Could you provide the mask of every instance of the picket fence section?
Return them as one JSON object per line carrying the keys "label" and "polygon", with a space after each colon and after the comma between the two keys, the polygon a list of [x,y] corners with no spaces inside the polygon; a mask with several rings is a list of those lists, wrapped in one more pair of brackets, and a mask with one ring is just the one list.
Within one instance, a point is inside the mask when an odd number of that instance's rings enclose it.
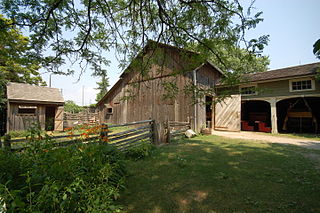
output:
{"label": "picket fence section", "polygon": [[[84,139],[82,134],[71,135],[67,135],[55,136],[49,138],[53,140],[62,139],[63,141],[53,142],[54,147],[64,146],[68,146],[73,144],[82,143],[88,143],[92,142],[107,143],[114,146],[120,150],[126,150],[129,148],[138,146],[144,143],[154,143],[154,120],[145,120],[141,121],[123,124],[118,125],[114,125],[102,124],[101,131],[99,135],[90,135]],[[29,140],[25,139],[17,139],[11,140],[9,136],[4,136],[2,141],[0,139],[0,148],[13,151],[22,151],[28,147]],[[115,130],[120,127],[128,127],[128,130],[116,132]],[[66,140],[63,140],[65,138]]]}

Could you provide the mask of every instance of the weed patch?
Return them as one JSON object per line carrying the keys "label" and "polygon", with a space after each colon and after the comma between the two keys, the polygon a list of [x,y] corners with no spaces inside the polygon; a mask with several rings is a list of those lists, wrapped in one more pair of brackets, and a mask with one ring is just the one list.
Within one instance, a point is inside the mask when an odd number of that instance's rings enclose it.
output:
{"label": "weed patch", "polygon": [[6,205],[7,212],[115,212],[121,208],[113,203],[120,196],[119,191],[124,187],[125,175],[126,174],[123,155],[112,147],[107,145],[92,144],[88,145],[80,145],[63,148],[48,149],[43,146],[33,146],[22,153],[0,152],[0,193],[2,198],[1,203]]}

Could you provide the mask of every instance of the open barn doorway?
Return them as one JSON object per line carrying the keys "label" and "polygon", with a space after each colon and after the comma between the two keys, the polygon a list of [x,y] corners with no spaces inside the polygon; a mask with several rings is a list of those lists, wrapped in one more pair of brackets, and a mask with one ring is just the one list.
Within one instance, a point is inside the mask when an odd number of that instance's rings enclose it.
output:
{"label": "open barn doorway", "polygon": [[54,107],[46,107],[45,112],[45,130],[48,131],[53,131],[54,129],[55,113],[56,108]]}
{"label": "open barn doorway", "polygon": [[206,128],[212,128],[212,107],[213,97],[211,96],[205,96],[205,101],[206,117]]}
{"label": "open barn doorway", "polygon": [[320,113],[320,97],[300,97],[298,98],[293,98],[282,100],[277,103],[278,132],[282,133],[319,133]]}
{"label": "open barn doorway", "polygon": [[271,132],[271,110],[269,102],[265,101],[256,100],[254,101],[243,101],[241,105],[241,130],[244,131],[268,132]]}
{"label": "open barn doorway", "polygon": [[0,137],[4,135],[6,132],[7,114],[7,108],[5,106],[1,107],[0,105]]}

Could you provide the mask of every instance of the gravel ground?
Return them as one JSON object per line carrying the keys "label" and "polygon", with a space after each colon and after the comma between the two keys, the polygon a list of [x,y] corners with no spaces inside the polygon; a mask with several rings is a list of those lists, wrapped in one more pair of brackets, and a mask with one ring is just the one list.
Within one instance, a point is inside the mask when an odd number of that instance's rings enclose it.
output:
{"label": "gravel ground", "polygon": [[270,135],[265,135],[253,132],[246,131],[236,132],[219,131],[215,131],[211,134],[215,135],[227,137],[232,138],[244,139],[249,140],[253,140],[264,141],[272,143],[289,144],[291,144],[301,146],[310,149],[315,149],[320,150],[320,141],[318,141],[310,139],[302,139],[282,137]]}

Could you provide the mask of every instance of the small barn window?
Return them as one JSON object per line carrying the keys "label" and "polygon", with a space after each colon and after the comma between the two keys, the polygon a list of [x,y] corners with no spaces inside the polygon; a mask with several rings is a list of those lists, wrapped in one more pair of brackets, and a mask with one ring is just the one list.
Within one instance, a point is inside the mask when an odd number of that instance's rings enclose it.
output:
{"label": "small barn window", "polygon": [[297,80],[290,80],[289,86],[290,88],[290,92],[300,91],[313,90],[314,90],[314,80],[312,79],[301,79]]}
{"label": "small barn window", "polygon": [[256,95],[256,86],[244,86],[246,87],[241,87],[240,90],[241,95],[246,95],[244,96],[251,95]]}
{"label": "small barn window", "polygon": [[113,108],[109,107],[111,108],[107,108],[107,114],[113,114]]}
{"label": "small barn window", "polygon": [[36,111],[37,107],[35,106],[19,106],[18,109],[18,114],[34,114],[32,115],[36,114]]}

